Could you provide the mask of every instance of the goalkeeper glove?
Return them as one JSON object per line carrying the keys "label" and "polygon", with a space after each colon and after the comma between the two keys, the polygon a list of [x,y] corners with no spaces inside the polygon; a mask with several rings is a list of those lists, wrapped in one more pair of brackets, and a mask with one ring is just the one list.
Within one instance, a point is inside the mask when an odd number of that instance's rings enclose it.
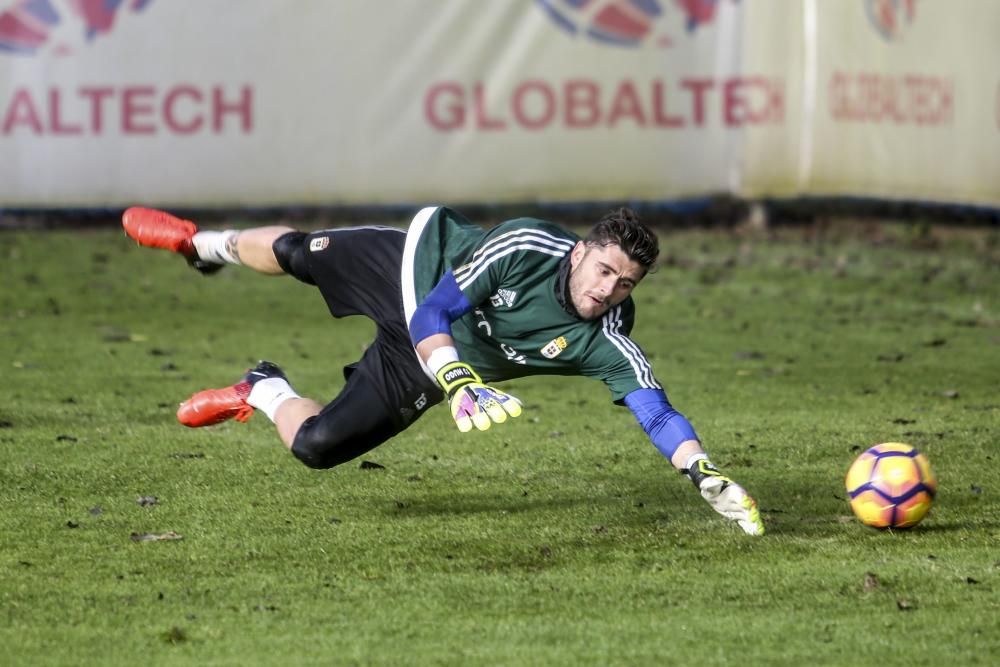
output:
{"label": "goalkeeper glove", "polygon": [[453,417],[460,432],[469,432],[473,426],[482,431],[489,429],[493,422],[500,423],[505,421],[508,416],[515,417],[521,415],[521,402],[516,398],[486,385],[469,365],[459,361],[453,361],[440,368],[436,376],[448,399]]}
{"label": "goalkeeper glove", "polygon": [[736,522],[744,532],[750,535],[763,535],[765,531],[756,503],[742,487],[720,473],[718,469],[706,458],[702,458],[689,463],[689,467],[680,471],[688,475],[704,499],[721,515]]}

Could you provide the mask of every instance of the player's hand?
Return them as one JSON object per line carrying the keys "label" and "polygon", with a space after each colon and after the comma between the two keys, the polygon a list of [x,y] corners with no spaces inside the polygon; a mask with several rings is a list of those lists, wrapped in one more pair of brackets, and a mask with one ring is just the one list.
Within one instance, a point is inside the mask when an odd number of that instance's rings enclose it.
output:
{"label": "player's hand", "polygon": [[446,364],[438,371],[437,378],[445,392],[449,402],[452,415],[460,432],[469,432],[474,426],[481,431],[489,429],[493,422],[500,423],[506,421],[507,417],[518,417],[521,413],[521,403],[517,398],[482,383],[481,379],[468,364],[458,361]]}
{"label": "player's hand", "polygon": [[706,459],[701,459],[687,473],[705,500],[722,516],[735,521],[744,532],[750,535],[763,535],[765,531],[756,502],[742,487],[720,473],[714,465]]}

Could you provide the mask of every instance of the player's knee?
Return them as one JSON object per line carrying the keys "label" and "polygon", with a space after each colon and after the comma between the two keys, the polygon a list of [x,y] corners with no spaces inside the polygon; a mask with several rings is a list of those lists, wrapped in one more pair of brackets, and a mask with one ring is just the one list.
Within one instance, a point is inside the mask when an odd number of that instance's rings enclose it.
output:
{"label": "player's knee", "polygon": [[317,437],[314,429],[307,429],[305,424],[297,433],[292,446],[291,451],[295,457],[308,467],[315,469],[327,469],[345,462],[335,455],[337,443]]}
{"label": "player's knee", "polygon": [[306,466],[313,469],[328,469],[345,462],[329,456],[323,451],[308,447],[293,446],[292,453]]}
{"label": "player's knee", "polygon": [[307,233],[298,231],[290,231],[277,238],[272,245],[274,255],[279,265],[285,272],[303,282],[310,284],[315,284],[308,267],[306,260],[306,243]]}
{"label": "player's knee", "polygon": [[316,469],[328,469],[349,461],[382,442],[365,435],[341,431],[329,418],[319,419],[312,417],[304,422],[295,436],[291,450],[294,456],[308,467]]}

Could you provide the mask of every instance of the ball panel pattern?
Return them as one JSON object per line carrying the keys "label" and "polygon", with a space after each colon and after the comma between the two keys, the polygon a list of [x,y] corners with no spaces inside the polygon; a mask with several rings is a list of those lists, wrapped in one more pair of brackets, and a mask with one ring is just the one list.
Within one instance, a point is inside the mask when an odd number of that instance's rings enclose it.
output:
{"label": "ball panel pattern", "polygon": [[848,470],[845,482],[852,510],[862,523],[877,528],[909,528],[919,523],[930,510],[938,486],[927,459],[912,446],[902,443],[882,443],[866,450],[857,457]]}

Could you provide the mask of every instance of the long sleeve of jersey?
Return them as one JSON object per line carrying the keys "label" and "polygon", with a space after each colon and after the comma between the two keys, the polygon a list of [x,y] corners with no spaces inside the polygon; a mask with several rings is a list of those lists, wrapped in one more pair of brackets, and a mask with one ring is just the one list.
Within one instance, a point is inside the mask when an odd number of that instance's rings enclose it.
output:
{"label": "long sleeve of jersey", "polygon": [[624,401],[645,431],[653,444],[669,461],[680,444],[688,440],[698,440],[698,437],[689,421],[671,406],[664,391],[660,389],[638,389],[626,395]]}
{"label": "long sleeve of jersey", "polygon": [[472,305],[461,290],[452,272],[448,270],[422,303],[418,305],[409,323],[411,341],[415,345],[425,338],[438,333],[451,334],[451,323],[472,309]]}

